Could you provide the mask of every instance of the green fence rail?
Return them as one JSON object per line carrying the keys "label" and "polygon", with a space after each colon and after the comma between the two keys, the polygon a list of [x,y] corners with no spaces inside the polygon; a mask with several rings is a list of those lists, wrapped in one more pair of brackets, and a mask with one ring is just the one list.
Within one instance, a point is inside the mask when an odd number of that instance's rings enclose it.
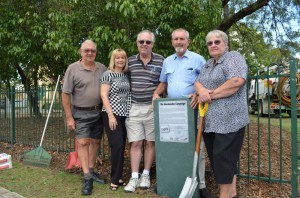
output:
{"label": "green fence rail", "polygon": [[[273,64],[268,67],[266,72],[262,74],[257,71],[255,75],[248,76],[248,87],[254,86],[257,92],[254,96],[255,101],[254,106],[249,102],[250,111],[254,114],[255,120],[251,122],[247,128],[243,150],[246,156],[241,156],[239,164],[239,178],[244,178],[253,179],[270,182],[277,182],[283,184],[291,184],[292,188],[291,196],[294,198],[298,197],[298,136],[297,117],[300,111],[299,107],[300,103],[297,99],[300,95],[297,91],[300,82],[296,69],[295,61],[291,59],[288,73],[277,72],[282,69],[280,65]],[[50,105],[54,88],[54,86],[44,86],[36,88],[17,88],[13,86],[10,90],[0,90],[0,142],[17,143],[35,147],[39,145],[45,123]],[[74,150],[74,133],[68,131],[61,100],[61,88],[59,86],[43,142],[43,148],[60,152],[68,152]],[[274,107],[274,96],[271,94],[274,89],[272,80],[284,77],[290,79],[283,85],[290,90],[289,98],[291,99],[290,106],[283,105],[281,91],[276,102],[280,104]],[[103,158],[109,157],[108,143],[102,137],[101,147],[100,151]],[[289,131],[283,129],[282,124],[290,120],[291,130]],[[275,116],[279,124],[278,127],[271,126]],[[262,97],[259,93],[262,92],[265,87],[269,87]],[[264,86],[260,86],[259,81],[265,82]],[[274,66],[277,67],[277,71],[273,73]],[[276,86],[282,86],[279,80]],[[263,124],[263,119],[268,121]],[[289,118],[284,117],[284,115],[289,116]],[[283,154],[288,152],[288,156]]]}
{"label": "green fence rail", "polygon": [[[300,74],[297,74],[297,70],[295,60],[291,59],[288,67],[280,64],[272,64],[267,67],[264,72],[260,72],[256,67],[256,74],[248,76],[249,100],[249,107],[250,111],[254,116],[254,120],[248,125],[245,142],[246,148],[247,158],[240,159],[240,172],[239,177],[253,179],[270,182],[277,182],[281,184],[287,183],[292,185],[291,197],[294,198],[298,197],[298,146],[299,142],[298,135],[297,118],[300,114]],[[283,129],[283,125],[290,121],[290,130]],[[277,127],[271,122],[276,122]]]}
{"label": "green fence rail", "polygon": [[[14,144],[15,143],[36,147],[40,144],[43,131],[53,96],[55,85],[51,86],[43,86],[35,88],[17,88],[13,85],[10,90],[0,90],[0,141]],[[61,152],[69,152],[74,150],[75,137],[74,132],[70,132],[67,128],[61,97],[61,87],[59,85],[55,98],[47,126],[43,142],[43,149]],[[101,146],[99,152],[103,157],[109,157],[109,151],[103,148],[108,145],[102,137]]]}

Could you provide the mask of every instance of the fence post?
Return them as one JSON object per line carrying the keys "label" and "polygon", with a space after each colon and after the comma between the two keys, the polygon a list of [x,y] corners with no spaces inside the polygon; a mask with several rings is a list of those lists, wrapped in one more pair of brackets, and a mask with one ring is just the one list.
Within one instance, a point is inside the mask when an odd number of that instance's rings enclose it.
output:
{"label": "fence post", "polygon": [[291,132],[292,132],[291,136],[292,150],[292,182],[291,180],[292,186],[292,198],[294,198],[298,197],[298,158],[297,160],[298,154],[298,148],[297,127],[297,99],[296,74],[296,68],[295,59],[291,58],[290,59],[290,80],[291,100]]}
{"label": "fence post", "polygon": [[13,82],[13,85],[11,87],[11,144],[14,144],[16,142],[16,138],[15,135],[16,137],[15,122],[15,91],[16,93],[15,89],[15,85]]}

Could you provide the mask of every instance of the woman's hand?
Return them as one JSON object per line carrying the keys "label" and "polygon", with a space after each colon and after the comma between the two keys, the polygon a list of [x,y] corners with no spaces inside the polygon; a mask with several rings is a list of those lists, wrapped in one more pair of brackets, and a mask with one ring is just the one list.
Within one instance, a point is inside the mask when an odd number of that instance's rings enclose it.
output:
{"label": "woman's hand", "polygon": [[117,125],[117,121],[114,115],[112,114],[108,116],[109,120],[109,126],[112,131],[116,130]]}
{"label": "woman's hand", "polygon": [[214,91],[212,90],[207,89],[204,87],[197,81],[196,83],[195,81],[195,91],[198,95],[198,103],[204,103],[206,102],[211,103],[212,100],[211,95]]}
{"label": "woman's hand", "polygon": [[207,103],[205,102],[211,103],[212,101],[211,95],[209,95],[213,93],[213,90],[203,89],[199,92],[198,101],[198,103]]}

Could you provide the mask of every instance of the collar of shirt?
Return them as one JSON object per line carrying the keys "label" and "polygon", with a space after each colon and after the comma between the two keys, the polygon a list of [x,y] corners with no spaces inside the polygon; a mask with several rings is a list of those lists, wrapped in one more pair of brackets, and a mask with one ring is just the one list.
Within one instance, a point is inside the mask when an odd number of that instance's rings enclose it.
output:
{"label": "collar of shirt", "polygon": [[225,59],[228,53],[228,49],[225,49],[224,53],[223,53],[219,59],[216,64],[218,64],[222,63]]}
{"label": "collar of shirt", "polygon": [[[151,62],[153,59],[153,55],[154,57],[153,52],[151,52],[151,57],[149,62]],[[140,54],[138,54],[137,53],[136,58],[141,61]]]}
{"label": "collar of shirt", "polygon": [[225,50],[224,52],[217,62],[215,64],[215,60],[216,59],[212,58],[208,60],[206,66],[207,64],[206,68],[208,68],[210,66],[214,66],[220,64],[225,60],[228,53],[228,50]]}
{"label": "collar of shirt", "polygon": [[[82,60],[77,61],[79,62],[80,66],[80,70],[85,70],[90,71],[92,70],[87,70],[83,65],[83,63],[82,65],[80,61]],[[96,64],[96,61],[95,63],[95,71],[99,69],[99,65]]]}
{"label": "collar of shirt", "polygon": [[[185,58],[183,57],[187,58],[190,58],[190,51],[187,49],[183,56],[180,58]],[[180,59],[175,52],[173,55],[173,57],[174,55],[173,60]]]}

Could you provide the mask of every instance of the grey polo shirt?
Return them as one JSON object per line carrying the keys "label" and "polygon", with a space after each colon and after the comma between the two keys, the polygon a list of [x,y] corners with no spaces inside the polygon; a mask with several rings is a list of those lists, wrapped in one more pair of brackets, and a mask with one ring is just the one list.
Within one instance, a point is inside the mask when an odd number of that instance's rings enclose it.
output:
{"label": "grey polo shirt", "polygon": [[95,62],[95,71],[91,71],[84,68],[80,61],[71,64],[65,73],[63,86],[62,91],[63,92],[71,95],[71,101],[72,105],[80,107],[89,107],[99,105],[101,101],[100,96],[100,80],[103,74],[107,69],[104,65],[98,62]]}

